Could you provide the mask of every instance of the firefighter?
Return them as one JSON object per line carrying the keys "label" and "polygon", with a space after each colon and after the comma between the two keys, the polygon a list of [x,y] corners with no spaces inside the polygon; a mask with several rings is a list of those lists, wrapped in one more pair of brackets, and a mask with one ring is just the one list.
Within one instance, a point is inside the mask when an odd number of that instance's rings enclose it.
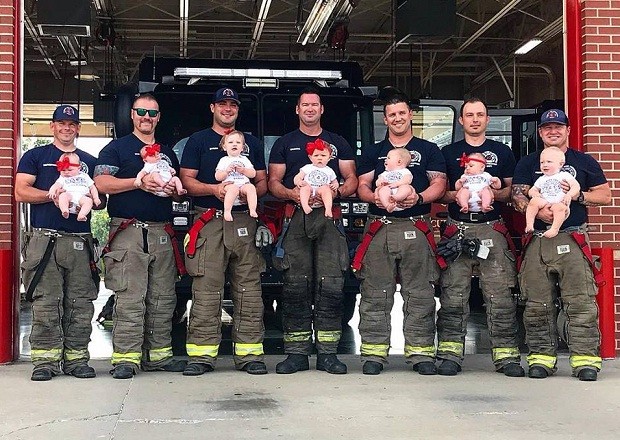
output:
{"label": "firefighter", "polygon": [[30,223],[33,230],[26,234],[23,250],[22,279],[26,292],[26,297],[32,304],[31,358],[34,365],[31,381],[47,381],[62,372],[80,378],[93,378],[96,374],[94,369],[88,365],[89,357],[88,347],[91,331],[91,321],[94,311],[92,302],[97,298],[99,280],[94,263],[93,243],[90,226],[90,217],[85,221],[78,221],[75,210],[65,219],[52,199],[48,198],[48,190],[59,177],[57,162],[63,153],[78,153],[80,160],[80,169],[92,176],[96,159],[85,152],[76,148],[75,142],[80,130],[80,121],[77,108],[64,104],[55,109],[50,127],[54,138],[51,144],[31,149],[24,154],[19,163],[15,180],[15,197],[17,201],[30,204]]}
{"label": "firefighter", "polygon": [[[502,204],[509,201],[512,178],[516,160],[509,147],[499,142],[486,138],[485,132],[490,120],[485,103],[477,98],[470,98],[461,106],[459,120],[464,132],[464,139],[441,149],[446,161],[449,188],[441,201],[448,204],[448,224],[444,237],[452,239],[467,239],[478,240],[490,252],[483,258],[462,253],[453,261],[449,261],[447,269],[441,274],[441,292],[437,323],[438,335],[437,358],[443,361],[438,368],[439,375],[454,376],[460,371],[464,356],[464,346],[469,314],[469,299],[473,270],[477,269],[486,308],[487,320],[492,350],[492,358],[497,371],[511,377],[524,377],[524,371],[520,364],[520,354],[517,341],[516,299],[511,290],[516,285],[516,257],[510,250],[511,239],[501,217]],[[455,186],[463,173],[463,169],[476,160],[483,161],[486,165],[485,171],[502,182],[501,189],[492,189],[494,202],[491,210],[485,210],[478,201],[473,207],[460,205],[456,197]],[[482,157],[467,157],[473,153],[480,153]]]}
{"label": "firefighter", "polygon": [[[233,221],[225,221],[223,214],[225,190],[230,181],[221,182],[215,179],[216,167],[220,159],[227,153],[219,147],[222,136],[234,130],[238,115],[240,102],[237,92],[230,88],[221,88],[214,93],[210,107],[213,117],[212,127],[193,134],[187,142],[182,156],[180,177],[189,195],[193,196],[197,213],[186,250],[187,271],[193,277],[192,290],[192,304],[186,348],[189,356],[189,363],[183,372],[184,376],[196,376],[213,371],[221,342],[221,315],[226,275],[229,277],[234,308],[232,337],[234,346],[234,361],[237,369],[256,375],[268,373],[264,360],[263,341],[264,337],[263,308],[260,273],[265,271],[265,261],[257,248],[261,241],[259,237],[267,228],[259,228],[256,218],[251,217],[246,200],[236,202],[232,212]],[[256,170],[256,176],[252,179],[258,198],[267,193],[265,161],[262,144],[256,137],[246,134],[242,155],[248,158]]]}
{"label": "firefighter", "polygon": [[[551,239],[542,236],[552,223],[552,212],[548,206],[539,212],[534,226],[535,232],[524,237],[524,256],[519,274],[519,280],[522,296],[526,301],[524,321],[529,352],[527,360],[529,366],[528,377],[538,379],[546,378],[557,370],[557,346],[558,340],[555,303],[558,289],[568,326],[568,342],[572,374],[583,381],[596,381],[602,364],[600,353],[600,333],[598,327],[598,309],[595,299],[599,274],[592,261],[587,232],[587,206],[599,206],[611,203],[611,193],[609,184],[599,164],[592,156],[568,147],[568,139],[570,130],[568,118],[562,110],[552,109],[542,114],[538,131],[545,148],[556,147],[564,152],[566,160],[562,170],[570,173],[580,184],[581,190],[570,204],[570,214],[561,226],[560,233]],[[525,213],[529,201],[528,192],[540,174],[540,150],[521,159],[515,169],[512,190],[512,202],[519,212]]]}
{"label": "firefighter", "polygon": [[327,165],[335,172],[340,186],[332,192],[334,197],[346,197],[355,191],[357,184],[355,173],[355,155],[349,144],[340,136],[323,129],[320,121],[324,110],[319,93],[314,89],[306,89],[299,95],[296,110],[299,120],[299,128],[279,138],[272,148],[269,160],[269,190],[276,197],[296,205],[285,218],[286,228],[281,234],[274,264],[283,271],[282,314],[284,334],[284,348],[287,358],[276,365],[276,373],[287,374],[309,369],[309,356],[312,352],[314,343],[318,352],[316,368],[332,374],[346,374],[347,366],[338,359],[336,355],[341,333],[342,320],[344,273],[349,263],[346,238],[337,227],[338,215],[328,218],[318,196],[311,197],[310,204],[313,208],[309,215],[300,209],[300,188],[294,184],[294,178],[303,166],[311,162],[306,151],[307,144],[319,138],[329,145],[330,157]]}
{"label": "firefighter", "polygon": [[[412,125],[413,112],[405,95],[395,94],[384,104],[384,122],[388,130],[388,137],[378,144],[372,155],[365,158],[360,166],[358,193],[361,200],[369,203],[369,215],[365,233],[374,235],[369,243],[359,249],[354,259],[353,267],[361,281],[360,321],[359,329],[362,340],[361,353],[364,375],[379,375],[386,364],[390,345],[391,322],[390,315],[393,306],[398,276],[404,301],[403,311],[406,361],[421,375],[436,375],[435,358],[435,304],[433,283],[437,282],[439,271],[433,250],[435,244],[430,223],[431,204],[443,195],[446,187],[445,162],[436,144],[413,136]],[[411,159],[409,169],[413,175],[413,192],[392,212],[388,212],[381,202],[375,183],[376,177],[385,170],[385,160],[389,151],[395,148],[405,148],[410,151]]]}
{"label": "firefighter", "polygon": [[[146,371],[163,371],[176,372],[184,370],[185,361],[173,359],[171,341],[172,316],[176,305],[175,282],[178,268],[182,263],[176,254],[177,247],[169,220],[172,207],[172,196],[176,196],[176,188],[170,181],[163,189],[148,174],[138,188],[134,186],[135,179],[144,164],[140,154],[141,147],[155,143],[155,128],[161,117],[156,99],[151,94],[137,96],[133,103],[130,115],[135,129],[131,134],[112,141],[100,152],[95,172],[95,184],[100,191],[109,195],[110,235],[103,256],[106,268],[105,285],[115,293],[112,366],[111,373],[115,379],[130,379],[141,368]],[[176,171],[179,167],[176,156],[170,147],[160,146],[162,156]]]}

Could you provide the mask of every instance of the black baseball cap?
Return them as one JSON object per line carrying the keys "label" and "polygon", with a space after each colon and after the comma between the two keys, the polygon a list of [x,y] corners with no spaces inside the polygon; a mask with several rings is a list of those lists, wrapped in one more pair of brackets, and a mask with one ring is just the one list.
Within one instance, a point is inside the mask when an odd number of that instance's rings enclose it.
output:
{"label": "black baseball cap", "polygon": [[53,114],[52,121],[57,121],[68,120],[80,123],[79,112],[77,108],[70,105],[59,105],[55,110]]}
{"label": "black baseball cap", "polygon": [[543,113],[540,120],[540,126],[552,123],[568,126],[569,124],[568,118],[565,113],[561,110],[557,109],[550,109]]}
{"label": "black baseball cap", "polygon": [[222,101],[229,100],[233,101],[239,104],[241,103],[239,99],[236,91],[230,88],[221,88],[215,92],[212,99],[212,103],[217,103]]}

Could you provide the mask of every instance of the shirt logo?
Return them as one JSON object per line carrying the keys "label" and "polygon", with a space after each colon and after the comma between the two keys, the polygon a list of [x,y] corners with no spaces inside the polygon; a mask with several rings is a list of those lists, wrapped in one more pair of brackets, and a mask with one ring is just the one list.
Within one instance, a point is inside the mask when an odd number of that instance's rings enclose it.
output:
{"label": "shirt logo", "polygon": [[414,150],[410,150],[411,158],[411,162],[409,166],[410,167],[416,166],[414,165],[420,166],[422,157],[420,153],[419,152]]}
{"label": "shirt logo", "polygon": [[493,152],[489,151],[486,151],[482,153],[487,162],[486,167],[497,166],[498,164],[498,159],[497,155]]}

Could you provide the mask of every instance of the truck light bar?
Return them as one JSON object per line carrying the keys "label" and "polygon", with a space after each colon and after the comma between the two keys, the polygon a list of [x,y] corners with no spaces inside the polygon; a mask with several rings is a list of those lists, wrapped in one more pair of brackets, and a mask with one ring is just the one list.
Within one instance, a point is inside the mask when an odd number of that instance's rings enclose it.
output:
{"label": "truck light bar", "polygon": [[265,78],[288,79],[313,79],[336,80],[342,79],[342,72],[333,70],[294,70],[272,69],[245,69],[223,68],[196,68],[180,67],[174,69],[174,76],[188,78],[211,78],[215,77],[220,78]]}

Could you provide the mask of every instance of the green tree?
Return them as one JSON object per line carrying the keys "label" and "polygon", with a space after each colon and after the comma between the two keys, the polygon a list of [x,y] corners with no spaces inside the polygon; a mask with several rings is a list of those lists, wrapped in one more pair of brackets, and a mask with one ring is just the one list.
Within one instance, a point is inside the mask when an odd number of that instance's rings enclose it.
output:
{"label": "green tree", "polygon": [[91,218],[91,230],[94,238],[96,238],[101,246],[103,246],[107,243],[109,224],[109,216],[106,208],[101,210],[93,210]]}

